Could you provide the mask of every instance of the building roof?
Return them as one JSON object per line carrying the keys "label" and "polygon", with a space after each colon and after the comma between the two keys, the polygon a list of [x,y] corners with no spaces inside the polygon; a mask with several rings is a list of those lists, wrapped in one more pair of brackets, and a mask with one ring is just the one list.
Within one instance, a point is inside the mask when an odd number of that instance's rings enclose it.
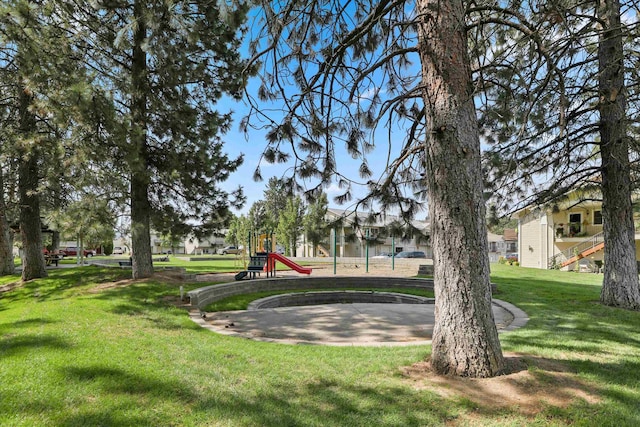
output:
{"label": "building roof", "polygon": [[516,241],[518,240],[517,231],[516,229],[506,229],[504,230],[503,239],[506,241]]}
{"label": "building roof", "polygon": [[[571,207],[579,205],[583,207],[597,205],[601,204],[602,194],[597,182],[595,181],[579,186],[569,191],[563,196],[542,204],[530,203],[515,211],[511,216],[517,218],[523,217],[536,210],[543,211],[565,210]],[[638,195],[632,195],[632,198],[637,199]]]}
{"label": "building roof", "polygon": [[503,240],[503,236],[498,235],[494,233],[488,232],[487,234],[488,240],[488,242],[499,242]]}

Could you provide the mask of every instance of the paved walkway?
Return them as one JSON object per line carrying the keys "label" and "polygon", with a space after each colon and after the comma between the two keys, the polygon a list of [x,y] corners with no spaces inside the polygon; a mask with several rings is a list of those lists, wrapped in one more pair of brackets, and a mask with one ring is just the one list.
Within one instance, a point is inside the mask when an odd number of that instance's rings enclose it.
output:
{"label": "paved walkway", "polygon": [[[392,346],[430,344],[434,323],[434,304],[384,304],[356,303],[272,308],[249,311],[234,311],[207,313],[205,319],[195,310],[191,315],[192,319],[205,328],[218,333],[256,340],[292,344],[306,344],[348,346]],[[369,264],[369,272],[363,264],[337,264],[336,271],[337,276],[358,276],[411,277],[417,275],[418,265],[398,265],[392,268],[390,263]],[[509,303],[493,299],[493,313],[499,332],[505,332],[524,326],[528,320],[526,313]],[[333,264],[313,265],[313,276],[333,277],[334,273]],[[233,275],[198,275],[197,280],[202,282],[232,280]],[[297,276],[296,271],[278,271],[278,276]]]}
{"label": "paved walkway", "polygon": [[[234,311],[207,313],[204,319],[196,312],[192,312],[192,319],[204,327],[218,333],[264,341],[294,344],[315,344],[345,346],[381,346],[429,344],[431,339],[434,323],[434,304],[382,304],[356,303],[354,304],[332,304],[298,307],[285,307],[247,311]],[[503,301],[494,300],[493,313],[499,332],[505,332],[523,326],[528,320],[526,314],[514,306]]]}
{"label": "paved walkway", "polygon": [[[192,319],[204,327],[218,333],[263,341],[293,344],[311,344],[345,346],[389,346],[430,344],[434,323],[434,304],[407,304],[355,303],[351,304],[331,304],[312,306],[285,307],[247,311],[234,311],[207,313],[203,319],[197,311],[191,313]],[[397,266],[393,270],[390,264],[371,264],[367,273],[365,265],[355,264],[337,264],[336,274],[340,276],[362,276],[409,277],[417,275],[417,266]],[[493,313],[499,332],[504,332],[524,326],[528,320],[525,313],[509,303],[493,299]],[[232,281],[234,274],[206,274],[197,276],[197,281]],[[333,264],[314,265],[313,276],[334,276]],[[278,276],[299,276],[295,271],[278,271]],[[61,264],[60,267],[77,267],[76,264]]]}

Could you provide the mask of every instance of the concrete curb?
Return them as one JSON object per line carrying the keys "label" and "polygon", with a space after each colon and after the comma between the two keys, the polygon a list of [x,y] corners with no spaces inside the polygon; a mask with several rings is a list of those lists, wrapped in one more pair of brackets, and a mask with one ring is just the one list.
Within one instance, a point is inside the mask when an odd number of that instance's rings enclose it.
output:
{"label": "concrete curb", "polygon": [[226,297],[261,291],[284,290],[340,289],[345,287],[370,289],[375,288],[413,288],[433,290],[433,279],[422,279],[387,277],[375,277],[341,276],[325,277],[280,277],[265,279],[244,280],[208,286],[189,291],[187,295],[192,306],[201,309],[210,304]]}
{"label": "concrete curb", "polygon": [[516,306],[508,302],[493,298],[492,303],[502,308],[512,314],[513,318],[511,322],[508,326],[504,328],[499,330],[499,333],[509,332],[522,327],[526,325],[529,319],[527,315],[524,311],[520,309]]}

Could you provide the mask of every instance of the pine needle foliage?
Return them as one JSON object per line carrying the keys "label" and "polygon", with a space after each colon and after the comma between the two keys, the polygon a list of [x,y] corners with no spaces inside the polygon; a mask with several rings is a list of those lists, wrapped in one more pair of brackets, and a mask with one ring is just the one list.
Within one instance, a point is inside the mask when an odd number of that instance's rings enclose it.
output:
{"label": "pine needle foliage", "polygon": [[[267,143],[262,160],[271,163],[287,160],[295,161],[294,191],[305,191],[308,201],[313,202],[322,191],[333,184],[342,190],[333,201],[342,204],[354,201],[354,188],[361,185],[369,195],[355,202],[365,210],[376,200],[381,210],[398,207],[407,220],[422,208],[421,199],[414,194],[424,187],[419,174],[423,169],[416,141],[422,140],[424,116],[415,19],[415,12],[403,1],[384,2],[367,0],[341,1],[295,1],[259,2],[262,12],[258,14],[252,28],[250,50],[254,64],[261,64],[261,84],[256,95],[248,94],[251,110],[243,122],[244,128],[264,128],[267,132]],[[384,150],[387,142],[396,146],[400,156],[389,157],[384,165],[370,165],[367,155],[377,148]],[[277,120],[261,107],[261,102],[283,102],[284,118]],[[336,153],[343,148],[357,165],[355,169],[343,166],[345,161]],[[390,135],[394,123],[401,123],[398,134]],[[374,169],[384,169],[383,176],[374,176]]]}
{"label": "pine needle foliage", "polygon": [[[506,4],[491,2],[477,2],[469,8],[470,43],[475,61],[475,79],[478,92],[479,122],[482,136],[488,147],[484,155],[486,186],[494,191],[493,200],[504,214],[530,204],[542,204],[560,198],[569,191],[601,180],[601,146],[599,105],[602,95],[598,80],[601,52],[598,48],[604,32],[596,3],[552,1],[548,2],[510,2]],[[638,162],[638,151],[632,135],[637,133],[639,97],[637,82],[637,55],[624,54],[627,112],[624,125],[628,130],[629,155],[633,166]],[[636,1],[622,1],[620,14],[623,18],[620,30],[623,35],[624,50],[629,53],[637,50],[638,25],[634,10]]]}
{"label": "pine needle foliage", "polygon": [[[119,160],[114,166],[127,178],[134,170],[142,168],[148,176],[148,192],[154,223],[163,233],[170,224],[201,224],[206,229],[218,227],[227,220],[229,203],[238,205],[245,201],[240,190],[226,192],[218,186],[242,163],[242,158],[231,158],[224,153],[222,135],[231,127],[231,113],[217,111],[217,103],[224,96],[238,99],[247,78],[240,73],[246,65],[239,52],[247,8],[246,4],[220,4],[207,1],[180,1],[172,2],[136,0],[132,1],[111,1],[73,2],[68,6],[79,27],[86,36],[78,47],[86,54],[86,65],[93,70],[96,90],[104,95],[96,126],[105,126],[105,141],[112,149],[109,158]],[[133,76],[135,49],[142,49],[144,60],[140,76]],[[142,148],[131,142],[137,131],[145,134]],[[143,97],[143,111],[138,111],[134,101]],[[137,34],[143,26],[144,34]]]}

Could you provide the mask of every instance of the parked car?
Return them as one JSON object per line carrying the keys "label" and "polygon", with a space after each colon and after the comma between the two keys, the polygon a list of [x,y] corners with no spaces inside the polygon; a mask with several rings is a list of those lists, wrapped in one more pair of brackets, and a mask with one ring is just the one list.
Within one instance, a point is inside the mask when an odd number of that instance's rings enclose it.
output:
{"label": "parked car", "polygon": [[404,252],[400,252],[395,255],[395,258],[426,258],[426,254],[422,251],[402,251]]}
{"label": "parked car", "polygon": [[235,246],[227,246],[227,247],[220,249],[216,252],[219,254],[225,255],[230,254],[237,254],[242,251],[241,250]]}
{"label": "parked car", "polygon": [[[77,256],[78,254],[78,248],[76,247],[66,247],[60,249],[60,253],[61,253],[65,256]],[[95,251],[88,249],[84,249],[83,252],[83,256],[86,257],[91,257],[95,255]]]}
{"label": "parked car", "polygon": [[113,250],[112,254],[115,255],[123,255],[124,253],[124,251],[122,247],[117,246],[113,248]]}
{"label": "parked car", "polygon": [[392,257],[392,254],[390,253],[384,252],[372,257],[372,259],[386,259]]}

